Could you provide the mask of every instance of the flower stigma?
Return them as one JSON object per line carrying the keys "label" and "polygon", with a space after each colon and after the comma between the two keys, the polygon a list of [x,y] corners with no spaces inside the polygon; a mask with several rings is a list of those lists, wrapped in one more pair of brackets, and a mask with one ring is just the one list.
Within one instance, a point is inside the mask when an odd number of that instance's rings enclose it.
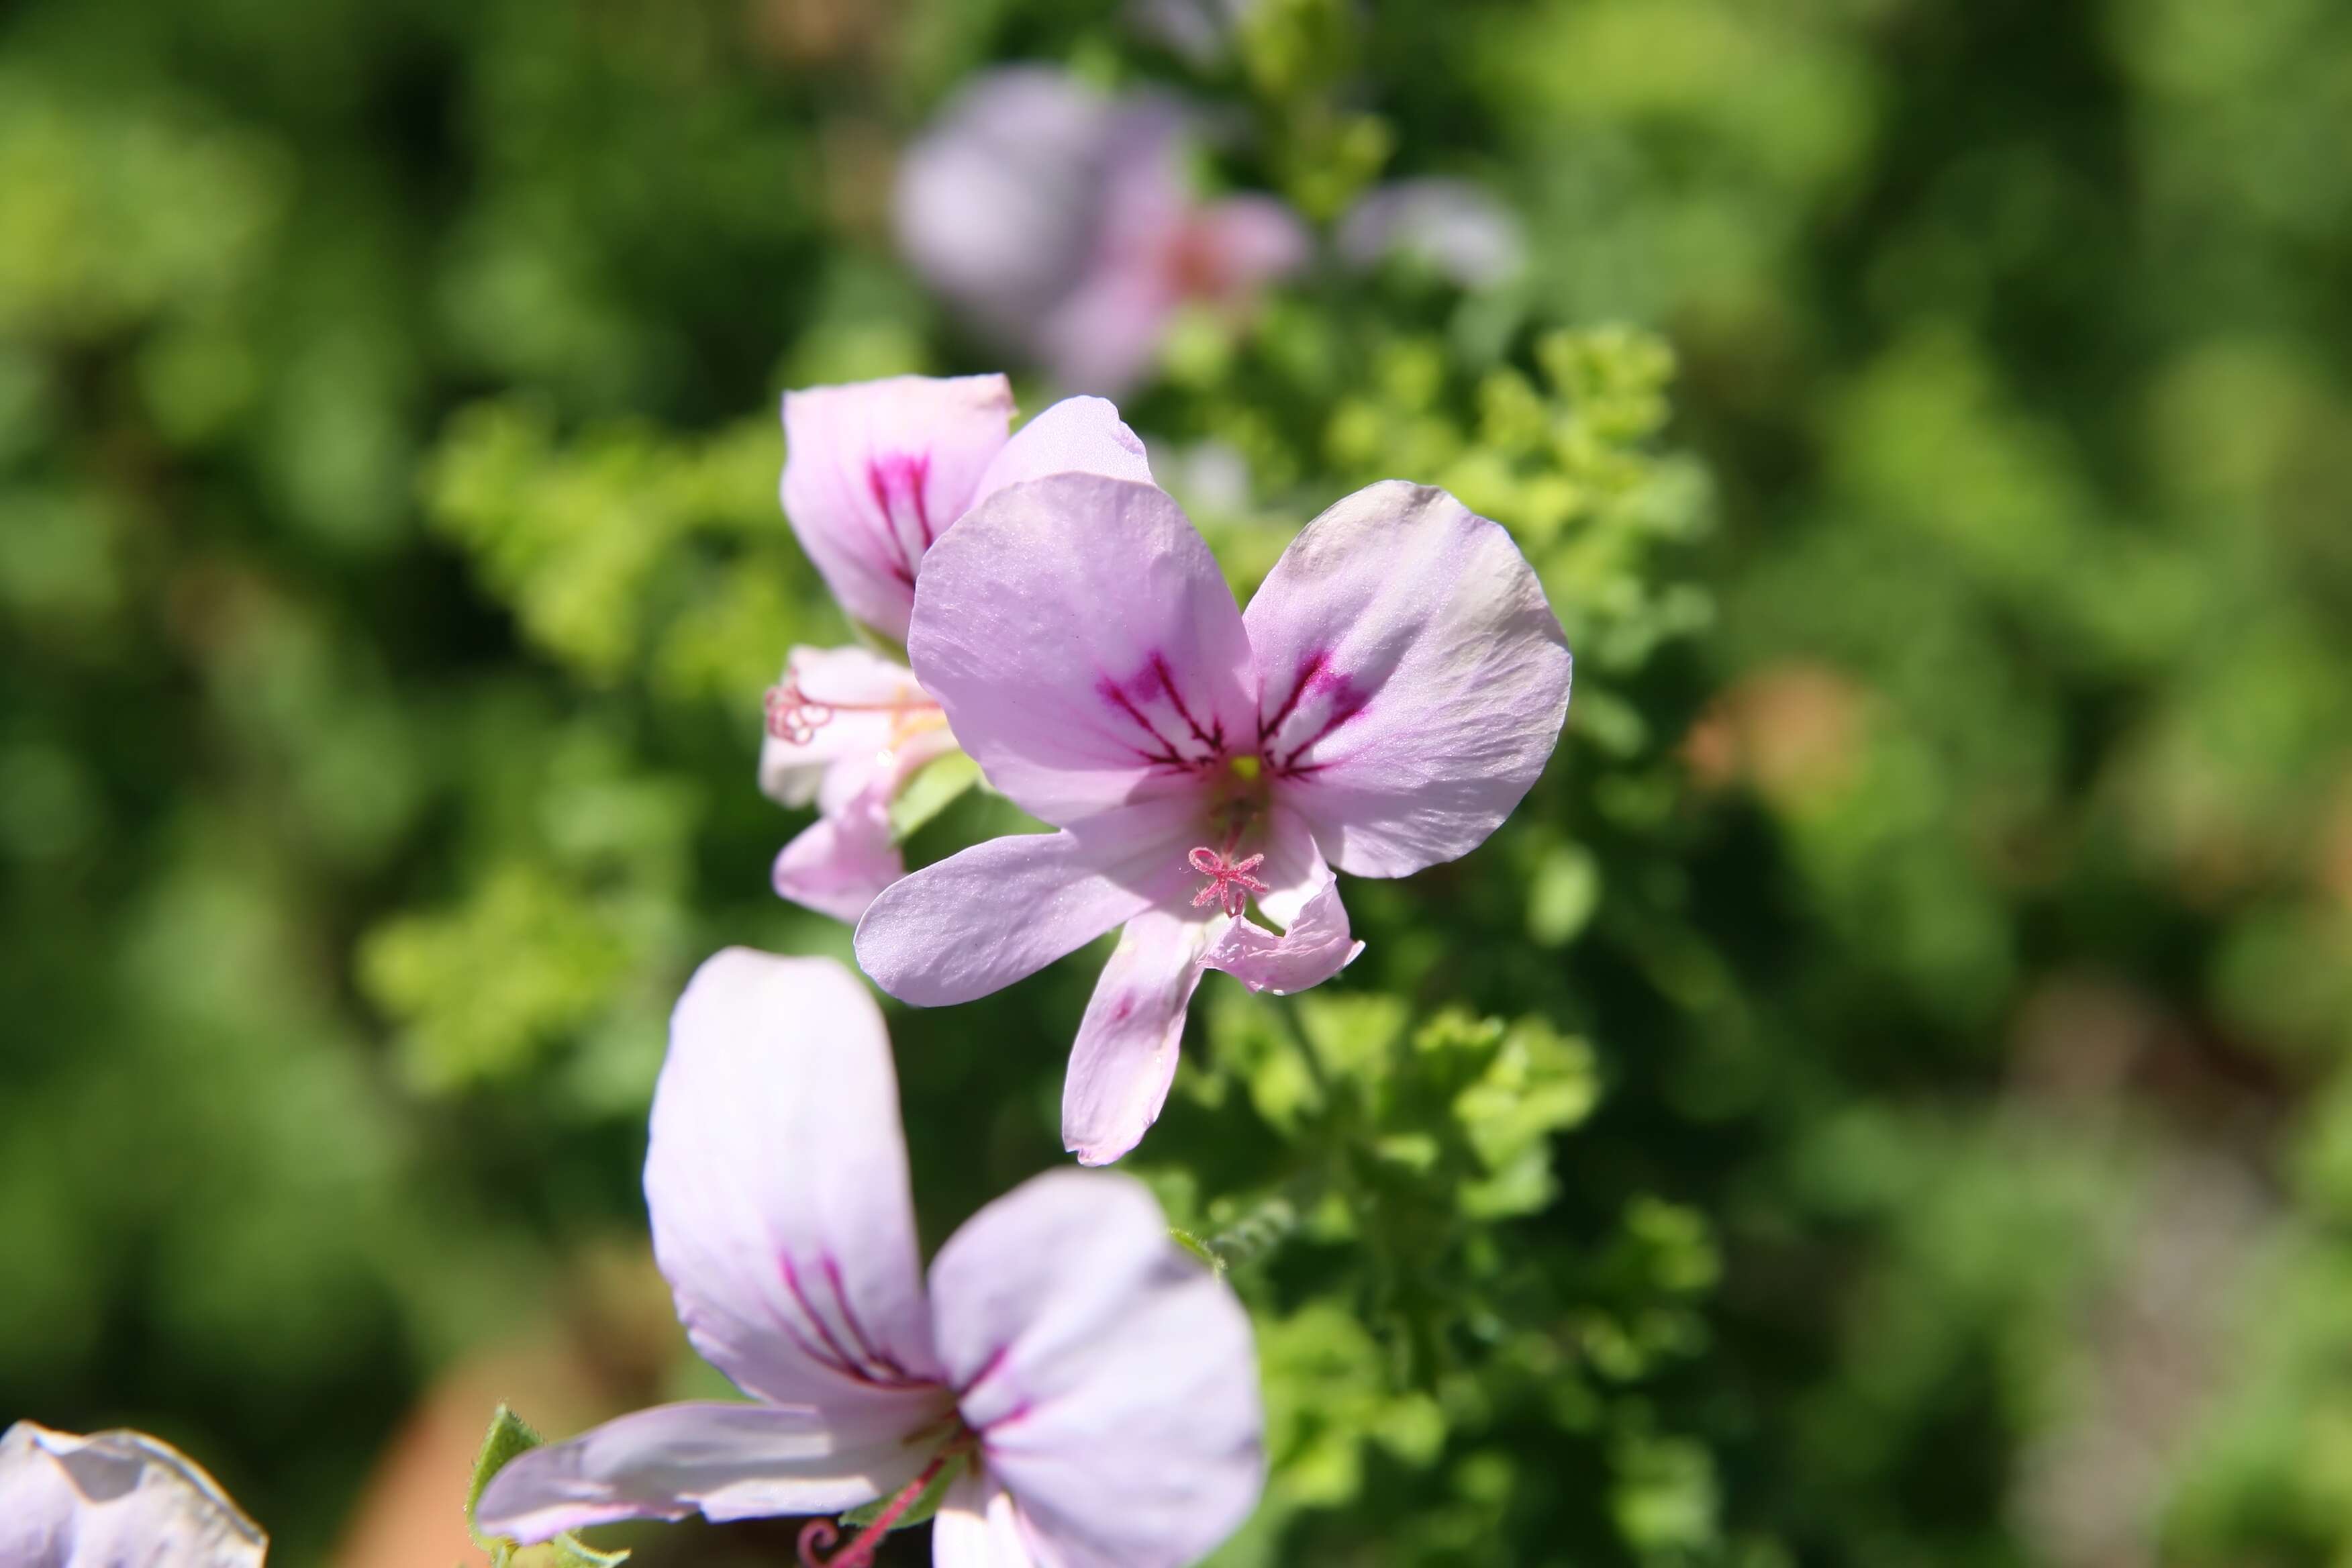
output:
{"label": "flower stigma", "polygon": [[1270,885],[1252,874],[1265,859],[1262,852],[1237,861],[1229,858],[1231,843],[1224,853],[1202,845],[1190,850],[1187,858],[1193,869],[1210,879],[1195,895],[1192,904],[1197,909],[1217,901],[1228,917],[1238,917],[1244,911],[1249,893],[1263,895],[1271,891]]}

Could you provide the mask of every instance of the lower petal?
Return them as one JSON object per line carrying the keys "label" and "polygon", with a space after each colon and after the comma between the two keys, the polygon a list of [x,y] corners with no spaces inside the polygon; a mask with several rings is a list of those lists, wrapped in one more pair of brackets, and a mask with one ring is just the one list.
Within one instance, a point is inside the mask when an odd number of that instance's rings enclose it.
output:
{"label": "lower petal", "polygon": [[1337,974],[1363,951],[1363,942],[1353,940],[1335,879],[1327,878],[1307,900],[1286,931],[1278,935],[1244,919],[1235,920],[1202,957],[1201,964],[1230,973],[1252,990],[1285,995],[1317,985]]}
{"label": "lower petal", "polygon": [[1183,882],[1182,848],[1157,824],[1104,824],[1103,833],[1015,835],[985,842],[900,879],[876,899],[858,924],[855,947],[859,965],[886,993],[916,1005],[937,1006],[968,1002],[1015,983],[1153,906],[1177,898]]}
{"label": "lower petal", "polygon": [[1297,813],[1276,805],[1272,810],[1263,844],[1264,860],[1256,874],[1270,890],[1257,896],[1258,906],[1269,919],[1286,928],[1295,923],[1308,900],[1330,881],[1331,873],[1304,819]]}
{"label": "lower petal", "polygon": [[481,1494],[475,1521],[480,1533],[538,1544],[562,1531],[626,1520],[681,1521],[698,1512],[714,1521],[788,1515],[836,1513],[896,1491],[920,1472],[929,1455],[908,1438],[937,1413],[928,1405],[845,1419],[819,1414],[810,1407],[696,1402],[658,1406],[620,1417],[566,1442],[530,1450],[499,1470]]}
{"label": "lower petal", "polygon": [[1264,1423],[1249,1318],[1229,1286],[1171,1239],[1165,1215],[1142,1184],[1116,1173],[1064,1169],[1041,1174],[982,1209],[941,1247],[929,1274],[940,1354],[964,1420],[981,1437],[986,1469],[1017,1501],[1017,1523],[1034,1557],[1057,1568],[1181,1568],[1199,1562],[1249,1515],[1265,1480]]}
{"label": "lower petal", "polygon": [[967,1475],[954,1483],[942,1502],[932,1527],[933,1568],[1034,1568],[1036,1561],[1024,1540],[1016,1507],[1009,1494],[984,1472]]}
{"label": "lower petal", "polygon": [[169,1563],[173,1568],[261,1568],[267,1542],[263,1533],[230,1501],[208,1474],[172,1447],[139,1432],[117,1430],[79,1436],[24,1421],[14,1424],[0,1439],[0,1563],[27,1567],[51,1563]]}
{"label": "lower petal", "polygon": [[775,893],[788,900],[845,922],[856,923],[877,896],[905,874],[903,858],[893,837],[886,797],[870,790],[836,816],[821,816],[786,845],[774,862],[772,879]]}
{"label": "lower petal", "polygon": [[1200,962],[1215,925],[1153,909],[1130,920],[1089,1001],[1074,1047],[1062,1105],[1065,1144],[1085,1165],[1106,1164],[1131,1150],[1160,1114],[1171,1083],[1189,1003],[1201,976]]}

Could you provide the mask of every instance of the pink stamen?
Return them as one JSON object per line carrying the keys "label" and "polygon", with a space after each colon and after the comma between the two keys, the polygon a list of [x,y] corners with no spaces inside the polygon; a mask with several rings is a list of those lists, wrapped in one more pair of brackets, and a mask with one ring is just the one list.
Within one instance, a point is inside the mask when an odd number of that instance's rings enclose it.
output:
{"label": "pink stamen", "polygon": [[831,721],[835,710],[829,705],[814,702],[804,695],[794,678],[789,678],[783,682],[768,689],[762,701],[767,732],[777,739],[797,746],[808,744],[819,730]]}
{"label": "pink stamen", "polygon": [[887,702],[824,702],[812,699],[800,687],[797,677],[789,675],[783,682],[769,689],[762,699],[766,732],[792,745],[805,745],[840,712],[876,712],[903,714],[937,710],[938,704],[912,698]]}
{"label": "pink stamen", "polygon": [[1192,906],[1199,909],[1216,901],[1228,917],[1239,917],[1246,907],[1249,893],[1263,895],[1271,891],[1270,885],[1250,874],[1265,860],[1262,852],[1234,862],[1224,854],[1204,846],[1191,849],[1186,858],[1193,869],[1211,879],[1193,898]]}

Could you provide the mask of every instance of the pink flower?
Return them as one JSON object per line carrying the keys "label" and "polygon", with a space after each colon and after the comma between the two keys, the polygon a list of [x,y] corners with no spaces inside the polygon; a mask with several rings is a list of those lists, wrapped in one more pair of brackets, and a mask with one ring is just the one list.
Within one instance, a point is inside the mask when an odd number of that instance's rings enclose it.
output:
{"label": "pink flower", "polygon": [[904,667],[858,647],[824,648],[793,647],[782,681],[769,692],[760,776],[762,790],[787,806],[818,805],[820,816],[781,851],[772,872],[779,896],[844,921],[856,921],[877,893],[904,874],[903,858],[895,841],[888,808],[907,782],[923,767],[958,749],[942,710]]}
{"label": "pink flower", "polygon": [[205,1471],[173,1448],[141,1433],[119,1430],[80,1436],[19,1421],[0,1438],[0,1564],[18,1568],[260,1568],[267,1540]]}
{"label": "pink flower", "polygon": [[[887,636],[903,640],[925,551],[979,499],[1023,479],[1070,470],[1149,481],[1144,448],[1106,401],[1076,397],[1051,405],[1008,439],[1013,396],[1001,374],[941,380],[912,376],[787,393],[782,408],[788,445],[781,491],[788,516],[805,550],[848,614]],[[956,748],[940,710],[904,667],[859,648],[821,649],[793,648],[782,680],[768,695],[761,784],[784,805],[818,804],[821,816],[781,852],[772,874],[780,896],[849,921],[905,869],[889,826],[889,804],[920,768]]]}
{"label": "pink flower", "polygon": [[[934,1482],[948,1484],[932,1545],[940,1568],[1179,1568],[1208,1552],[1249,1513],[1263,1485],[1262,1419],[1248,1320],[1231,1290],[1174,1244],[1157,1205],[1139,1183],[1070,1170],[1041,1175],[982,1210],[948,1241],[922,1282],[890,1052],[878,1008],[841,964],[730,949],[704,963],[679,1001],[653,1110],[645,1183],[656,1250],[692,1344],[756,1403],[683,1403],[641,1411],[513,1460],[487,1487],[477,1516],[483,1531],[529,1542],[616,1520],[831,1514],[887,1497],[895,1519]],[[810,1564],[838,1532],[822,1520],[803,1531],[801,1561]],[[861,1537],[830,1560],[840,1568],[869,1563],[879,1533]]]}
{"label": "pink flower", "polygon": [[995,71],[973,83],[903,160],[897,202],[901,243],[917,269],[989,332],[1034,354],[1066,385],[1116,395],[1150,371],[1171,321],[1189,304],[1236,316],[1246,311],[1267,285],[1302,268],[1312,251],[1307,228],[1285,203],[1256,195],[1203,203],[1192,192],[1185,118],[1168,101],[1150,98],[1108,100],[1070,78],[1039,68]]}
{"label": "pink flower", "polygon": [[[1134,1147],[1165,1101],[1190,997],[1203,967],[1223,969],[1255,988],[1289,992],[1327,980],[1356,954],[1331,870],[1397,878],[1471,851],[1509,815],[1546,765],[1565,717],[1572,661],[1538,581],[1507,534],[1439,489],[1387,480],[1339,502],[1303,530],[1242,614],[1200,536],[1171,497],[1148,484],[1065,474],[1006,490],[975,510],[932,555],[918,597],[909,646],[915,669],[992,784],[1059,832],[995,838],[904,878],[874,900],[856,931],[857,960],[884,990],[920,1006],[961,1003],[1007,985],[1118,925],[1126,927],[1080,1025],[1064,1097],[1065,1143],[1087,1163],[1107,1163]],[[1249,897],[1284,931],[1278,936],[1240,913]]]}

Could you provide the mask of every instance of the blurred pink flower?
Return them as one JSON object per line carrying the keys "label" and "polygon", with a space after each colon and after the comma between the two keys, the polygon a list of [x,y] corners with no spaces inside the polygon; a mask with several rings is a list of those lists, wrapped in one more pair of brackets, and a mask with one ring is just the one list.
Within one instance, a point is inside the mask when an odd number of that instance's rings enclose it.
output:
{"label": "blurred pink flower", "polygon": [[[887,992],[919,1006],[961,1003],[1007,985],[1118,925],[1125,928],[1079,1026],[1063,1102],[1065,1143],[1088,1164],[1113,1160],[1135,1146],[1165,1101],[1190,998],[1203,967],[1223,969],[1257,989],[1290,992],[1327,980],[1357,953],[1331,872],[1398,878],[1474,849],[1513,811],[1551,755],[1566,711],[1572,662],[1538,582],[1507,534],[1439,489],[1387,480],[1342,500],[1301,531],[1243,614],[1192,524],[1171,498],[1150,484],[1065,474],[1003,493],[969,514],[929,560],[908,643],[915,669],[993,786],[1061,831],[996,838],[908,875],[875,900],[856,931],[858,962]],[[1252,894],[1280,936],[1240,913]]]}
{"label": "blurred pink flower", "polygon": [[1192,304],[1236,314],[1246,310],[1268,284],[1303,267],[1312,251],[1307,229],[1286,204],[1260,195],[1202,202],[1193,194],[1185,118],[1171,103],[1155,98],[1107,99],[1061,72],[1015,67],[978,78],[904,157],[896,202],[902,245],[916,268],[985,331],[1036,357],[1066,386],[1116,395],[1149,373],[1177,312]]}
{"label": "blurred pink flower", "polygon": [[1469,181],[1433,177],[1404,180],[1377,186],[1360,197],[1341,220],[1334,241],[1340,258],[1353,266],[1369,269],[1391,256],[1410,257],[1465,289],[1482,289],[1504,281],[1517,272],[1524,262],[1524,242],[1518,220],[1493,195]]}
{"label": "blurred pink flower", "polygon": [[80,1436],[19,1421],[0,1438],[0,1564],[16,1568],[260,1568],[267,1539],[202,1468],[166,1444],[140,1433],[118,1430]]}
{"label": "blurred pink flower", "polygon": [[[890,637],[904,639],[925,551],[979,499],[1025,479],[1071,470],[1150,481],[1143,447],[1107,401],[1070,398],[1045,409],[1008,439],[1013,395],[1001,374],[941,380],[912,376],[787,393],[782,408],[788,446],[781,493],[796,536],[848,614]],[[794,648],[767,702],[761,786],[786,805],[818,805],[821,816],[780,853],[772,878],[780,896],[844,921],[856,921],[874,896],[905,869],[889,822],[889,805],[917,772],[956,748],[940,710],[904,667],[863,648]]]}
{"label": "blurred pink flower", "polygon": [[[1247,1516],[1263,1485],[1262,1418],[1248,1319],[1229,1289],[1172,1242],[1160,1207],[1139,1183],[1069,1170],[1039,1176],[980,1211],[942,1247],[922,1284],[890,1049],[880,1014],[865,987],[839,963],[731,949],[704,963],[678,1004],[653,1109],[645,1184],[656,1255],[692,1344],[756,1403],[689,1402],[645,1410],[517,1458],[493,1478],[477,1516],[484,1531],[537,1542],[566,1530],[621,1520],[829,1515],[887,1497],[895,1520],[934,1481],[949,1482],[933,1533],[933,1560],[943,1568],[1181,1568],[1208,1552]],[[880,1525],[830,1559],[836,1568],[869,1563]],[[803,1564],[839,1533],[821,1520],[802,1532]]]}

